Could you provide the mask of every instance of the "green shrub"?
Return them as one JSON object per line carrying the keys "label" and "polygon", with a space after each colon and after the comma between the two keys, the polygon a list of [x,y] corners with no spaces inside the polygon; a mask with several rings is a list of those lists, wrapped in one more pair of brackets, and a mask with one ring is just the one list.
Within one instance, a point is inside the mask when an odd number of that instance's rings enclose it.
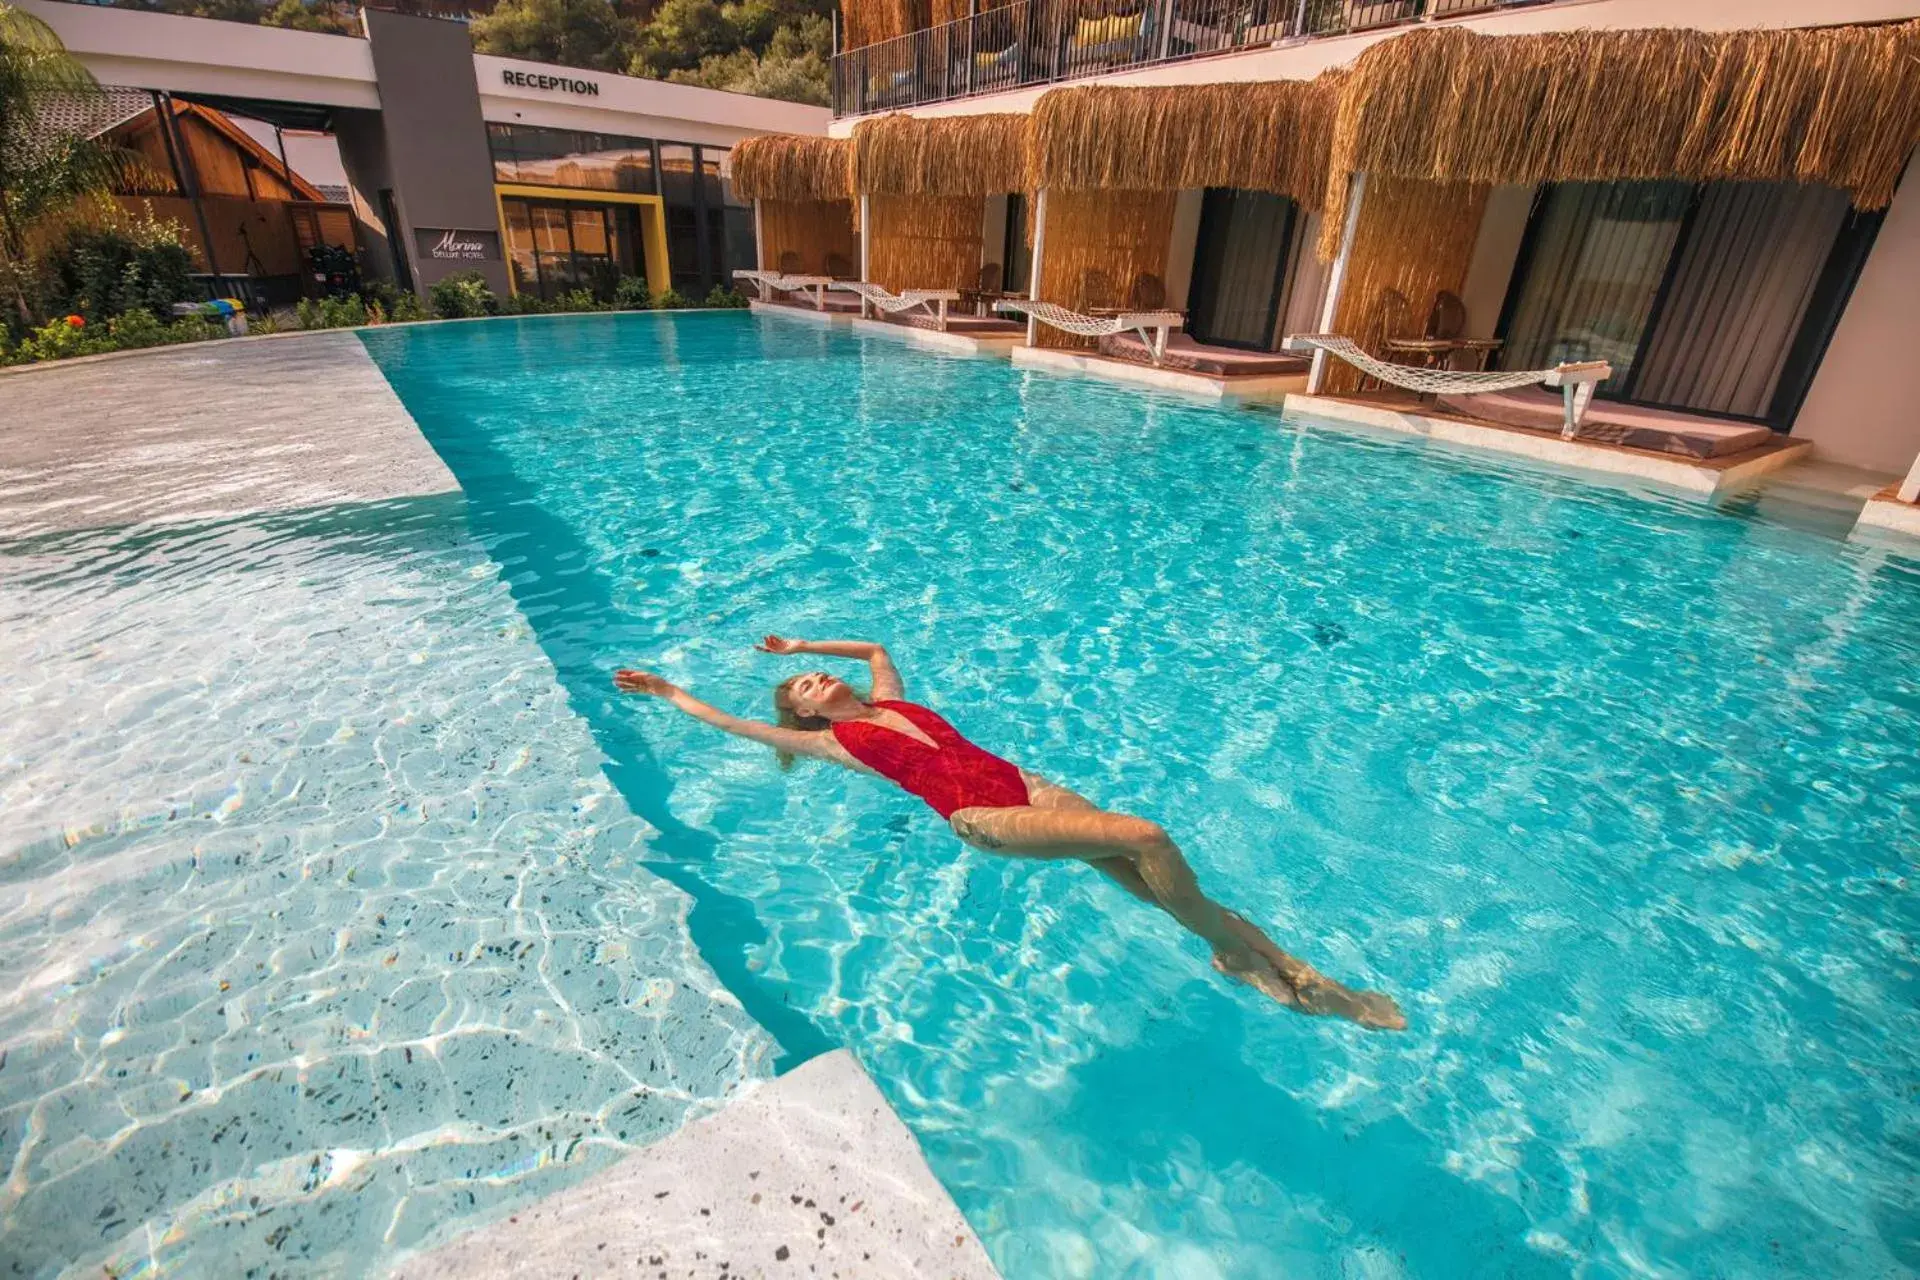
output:
{"label": "green shrub", "polygon": [[742,308],[748,306],[748,300],[736,290],[716,284],[703,301],[703,305],[708,308]]}
{"label": "green shrub", "polygon": [[370,315],[377,309],[383,318],[374,322],[400,323],[423,320],[429,318],[426,309],[416,294],[410,289],[403,289],[388,281],[376,281],[363,288],[362,293]]}
{"label": "green shrub", "polygon": [[339,298],[302,299],[296,307],[301,329],[312,330],[363,326],[372,322],[366,303],[356,293]]}
{"label": "green shrub", "polygon": [[17,346],[9,349],[4,332],[0,332],[0,365],[39,362],[227,337],[225,323],[191,316],[167,323],[146,309],[132,309],[100,325],[88,324],[78,313],[57,318],[29,332]]}
{"label": "green shrub", "polygon": [[169,341],[169,326],[165,325],[151,311],[142,308],[125,311],[108,322],[108,333],[115,349],[134,349],[162,345]]}
{"label": "green shrub", "polygon": [[226,338],[230,335],[223,321],[199,317],[182,317],[165,326],[165,343],[170,344],[180,344]]}
{"label": "green shrub", "polygon": [[432,311],[438,318],[461,318],[497,314],[500,310],[499,300],[488,286],[484,275],[475,269],[453,273],[429,287],[429,295]]}
{"label": "green shrub", "polygon": [[553,309],[559,312],[591,312],[603,310],[607,308],[590,290],[582,288],[561,293],[555,301]]}
{"label": "green shrub", "polygon": [[671,287],[654,295],[652,304],[654,309],[668,310],[673,309],[684,309],[689,305],[686,298]]}
{"label": "green shrub", "polygon": [[113,349],[111,336],[103,328],[95,329],[86,325],[83,318],[76,314],[56,318],[31,331],[20,344],[16,358],[25,362],[35,362],[102,353]]}
{"label": "green shrub", "polygon": [[647,310],[652,304],[652,296],[647,282],[643,277],[633,276],[623,276],[618,280],[613,293],[613,306],[620,310]]}
{"label": "green shrub", "polygon": [[180,241],[178,224],[146,219],[105,226],[75,226],[46,256],[50,309],[62,315],[73,312],[97,323],[130,311],[142,309],[161,315],[170,314],[173,304],[190,297],[192,258]]}
{"label": "green shrub", "polygon": [[501,305],[501,313],[512,315],[529,315],[548,314],[555,308],[536,294],[523,292],[509,296]]}

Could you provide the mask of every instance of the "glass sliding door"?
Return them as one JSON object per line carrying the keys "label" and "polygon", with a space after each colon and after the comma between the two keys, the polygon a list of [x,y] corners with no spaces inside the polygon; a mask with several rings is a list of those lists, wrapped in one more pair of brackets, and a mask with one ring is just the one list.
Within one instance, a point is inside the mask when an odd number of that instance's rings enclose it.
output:
{"label": "glass sliding door", "polygon": [[1193,273],[1188,327],[1196,339],[1207,344],[1265,351],[1273,349],[1276,321],[1282,309],[1290,246],[1295,232],[1296,206],[1290,199],[1269,193],[1227,188],[1212,188],[1205,191]]}
{"label": "glass sliding door", "polygon": [[1668,293],[1633,384],[1635,399],[1746,418],[1767,418],[1786,368],[1789,352],[1850,207],[1844,193],[1822,186],[1757,183],[1714,183],[1704,189],[1675,268]]}
{"label": "glass sliding door", "polygon": [[1562,183],[1547,188],[1538,202],[1506,306],[1502,366],[1511,369],[1543,368],[1562,361],[1605,359],[1615,371],[1598,393],[1608,399],[1762,422],[1781,430],[1789,428],[1877,229],[1879,218],[1852,210],[1843,192],[1820,186],[1779,183]]}
{"label": "glass sliding door", "polygon": [[1002,289],[1009,294],[1026,295],[1031,287],[1032,249],[1027,237],[1028,206],[1026,196],[1020,192],[1008,195],[1004,240],[1005,247],[1002,282]]}
{"label": "glass sliding door", "polygon": [[536,260],[542,283],[542,296],[548,298],[577,287],[578,282],[574,267],[567,212],[563,206],[548,204],[532,204],[530,210],[533,224]]}
{"label": "glass sliding door", "polygon": [[627,207],[583,203],[506,198],[501,201],[506,226],[509,263],[516,289],[550,301],[562,292],[585,288],[603,300],[610,299],[620,276],[635,272],[633,215]]}
{"label": "glass sliding door", "polygon": [[1619,395],[1628,384],[1692,199],[1693,186],[1680,182],[1560,183],[1549,189],[1529,231],[1530,253],[1519,294],[1511,304],[1502,363],[1509,369],[1545,368],[1561,362],[1607,360],[1615,372],[1601,393]]}
{"label": "glass sliding door", "polygon": [[519,293],[530,293],[541,297],[541,284],[530,213],[527,203],[523,200],[503,199],[501,203],[506,227],[508,264],[512,277],[514,290]]}

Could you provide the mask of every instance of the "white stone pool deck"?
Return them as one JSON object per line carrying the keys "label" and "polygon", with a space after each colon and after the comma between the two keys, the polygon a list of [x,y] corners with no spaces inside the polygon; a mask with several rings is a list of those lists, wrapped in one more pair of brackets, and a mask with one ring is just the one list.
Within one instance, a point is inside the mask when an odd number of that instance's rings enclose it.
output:
{"label": "white stone pool deck", "polygon": [[[745,1083],[722,1108],[579,1182],[513,1209],[434,1231],[394,1267],[406,1277],[521,1275],[821,1276],[984,1280],[997,1274],[975,1235],[923,1158],[916,1142],[850,1054],[840,1050],[782,1076]],[[354,334],[334,333],[199,345],[0,375],[0,541],[71,531],[283,513],[453,493],[459,488]],[[51,762],[35,763],[34,740],[57,731],[72,734],[70,700],[16,707],[14,755],[0,779],[23,804],[0,830],[0,862],[99,800]],[[35,638],[17,634],[9,641],[30,661]],[[31,723],[36,715],[58,716],[61,725]],[[125,744],[101,744],[110,756]]]}

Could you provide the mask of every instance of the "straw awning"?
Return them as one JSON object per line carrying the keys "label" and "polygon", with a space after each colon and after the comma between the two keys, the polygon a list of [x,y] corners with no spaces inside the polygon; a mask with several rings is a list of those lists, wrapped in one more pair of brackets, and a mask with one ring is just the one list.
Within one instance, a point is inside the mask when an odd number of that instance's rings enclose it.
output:
{"label": "straw awning", "polygon": [[984,197],[1027,190],[1029,118],[1026,114],[985,114],[921,119],[896,113],[856,125],[853,136],[851,170],[854,189],[861,194],[961,197]]}
{"label": "straw awning", "polygon": [[[1809,182],[1840,188],[1863,210],[1885,208],[1920,134],[1920,22],[1883,25],[1718,33],[1673,29],[1483,36],[1458,27],[1411,32],[1374,45],[1358,57],[1342,92],[1331,146],[1326,207],[1337,214],[1344,206],[1349,175],[1362,171],[1412,179],[1483,184],[1671,179]],[[1322,256],[1335,254],[1343,220],[1329,215],[1322,223]]]}
{"label": "straw awning", "polygon": [[769,135],[743,140],[731,152],[732,180],[736,192],[745,199],[805,201],[844,200],[853,195],[850,160],[851,144],[845,139],[799,135]]}
{"label": "straw awning", "polygon": [[1140,87],[1091,86],[1054,90],[1042,96],[1034,108],[1032,131],[1033,184],[1058,189],[1160,191],[1231,186],[1289,196],[1311,210],[1319,209],[1328,186],[1328,157],[1343,72],[1328,72],[1313,80]]}

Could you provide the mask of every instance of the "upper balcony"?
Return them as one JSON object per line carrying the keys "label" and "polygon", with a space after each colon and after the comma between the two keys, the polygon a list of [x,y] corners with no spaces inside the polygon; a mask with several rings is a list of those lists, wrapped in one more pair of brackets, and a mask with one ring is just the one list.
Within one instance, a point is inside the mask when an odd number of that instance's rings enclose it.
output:
{"label": "upper balcony", "polygon": [[992,9],[970,0],[971,15],[836,54],[832,70],[832,109],[836,117],[903,109],[1295,41],[1540,3],[1552,0],[1271,0],[1016,0]]}

